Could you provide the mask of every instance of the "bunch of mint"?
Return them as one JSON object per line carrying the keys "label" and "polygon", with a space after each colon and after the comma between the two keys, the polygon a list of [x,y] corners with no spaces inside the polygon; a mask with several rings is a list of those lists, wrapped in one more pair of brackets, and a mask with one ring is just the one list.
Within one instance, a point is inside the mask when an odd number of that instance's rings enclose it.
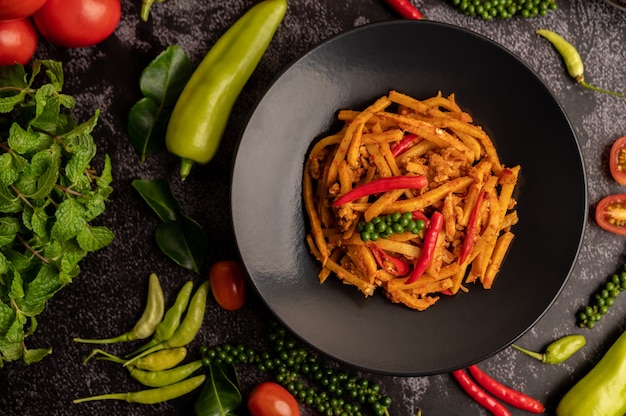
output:
{"label": "bunch of mint", "polygon": [[46,302],[80,273],[79,263],[86,255],[110,244],[115,236],[107,227],[92,225],[92,221],[105,211],[105,205],[112,190],[111,162],[107,154],[100,174],[90,166],[96,154],[96,147],[91,133],[97,122],[99,111],[83,123],[77,124],[70,113],[76,102],[72,97],[61,92],[64,79],[61,63],[50,60],[35,60],[32,65],[32,72],[29,76],[22,65],[0,66],[0,367],[6,362],[21,359],[27,364],[39,361],[51,352],[51,348],[27,349],[25,339],[37,329],[37,316],[44,310]]}

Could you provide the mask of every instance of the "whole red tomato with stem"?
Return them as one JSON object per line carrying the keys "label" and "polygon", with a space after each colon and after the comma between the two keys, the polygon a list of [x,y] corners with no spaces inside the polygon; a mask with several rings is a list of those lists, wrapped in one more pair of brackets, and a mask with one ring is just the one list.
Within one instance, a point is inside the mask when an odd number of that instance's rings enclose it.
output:
{"label": "whole red tomato with stem", "polygon": [[74,48],[92,46],[106,39],[114,32],[120,21],[121,15],[121,7],[120,0],[48,0],[33,16],[34,22],[41,35],[52,43],[69,48]]}
{"label": "whole red tomato with stem", "polygon": [[595,211],[595,219],[597,224],[604,230],[620,235],[626,235],[626,194],[616,194],[605,197],[597,204]]}
{"label": "whole red tomato with stem", "polygon": [[32,15],[41,7],[42,7],[46,0],[0,0],[0,21],[23,19]]}
{"label": "whole red tomato with stem", "polygon": [[611,148],[609,165],[611,174],[615,181],[622,185],[626,185],[626,136],[623,136],[614,142]]}
{"label": "whole red tomato with stem", "polygon": [[240,309],[244,305],[246,294],[246,286],[245,275],[242,267],[238,262],[230,260],[220,261],[213,264],[209,272],[210,287],[214,297],[219,306],[226,310],[232,311]]}
{"label": "whole red tomato with stem", "polygon": [[247,406],[249,411],[252,416],[300,416],[300,411],[298,403],[294,396],[282,386],[276,383],[267,381],[269,382],[263,382],[256,386],[250,394],[247,401]]}
{"label": "whole red tomato with stem", "polygon": [[5,21],[0,21],[0,66],[11,65],[18,63],[24,65],[28,63],[35,53],[38,41],[38,35],[29,17],[24,19]]}

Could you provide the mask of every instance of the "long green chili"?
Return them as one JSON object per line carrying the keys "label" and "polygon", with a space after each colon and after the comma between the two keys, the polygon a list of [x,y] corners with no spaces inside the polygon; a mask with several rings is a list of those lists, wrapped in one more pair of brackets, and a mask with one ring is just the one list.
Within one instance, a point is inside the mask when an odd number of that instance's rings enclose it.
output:
{"label": "long green chili", "polygon": [[144,351],[160,343],[169,339],[173,335],[180,325],[181,319],[189,303],[190,298],[193,291],[194,282],[190,280],[183,285],[178,294],[174,303],[167,311],[162,321],[157,326],[154,335],[150,341],[129,355],[131,357]]}
{"label": "long green chili", "polygon": [[210,290],[209,281],[205,280],[198,288],[191,299],[186,315],[180,325],[172,336],[168,339],[142,352],[124,363],[124,366],[132,365],[135,361],[151,353],[165,349],[180,347],[188,345],[195,337],[203,322],[206,306],[207,298]]}
{"label": "long green chili", "polygon": [[189,393],[202,385],[206,379],[206,375],[202,374],[167,386],[133,392],[121,393],[113,393],[87,397],[73,400],[73,403],[81,403],[89,401],[104,400],[121,400],[129,403],[150,404],[155,404],[177,398]]}
{"label": "long green chili", "polygon": [[[132,367],[148,371],[161,371],[173,368],[183,361],[186,357],[188,352],[186,347],[178,347],[157,351],[140,358],[132,363]],[[100,349],[94,349],[90,355],[84,360],[85,364],[90,359],[97,356],[96,359],[110,361],[120,364],[124,364],[127,360],[114,355]]]}
{"label": "long green chili", "polygon": [[574,46],[557,33],[544,29],[536,30],[536,33],[548,40],[561,55],[568,71],[569,75],[579,84],[584,87],[600,93],[604,93],[620,97],[626,97],[626,95],[621,93],[611,91],[599,88],[589,84],[584,79],[584,65],[579,53]]}
{"label": "long green chili", "polygon": [[125,333],[111,338],[103,339],[92,339],[74,338],[75,342],[95,344],[107,344],[131,341],[140,339],[144,339],[150,336],[154,333],[157,326],[162,319],[164,314],[164,295],[157,275],[153,272],[149,278],[148,294],[146,306],[141,316],[132,329]]}
{"label": "long green chili", "polygon": [[155,371],[149,371],[140,369],[136,367],[129,368],[129,372],[132,378],[144,385],[150,387],[161,387],[173,384],[182,381],[198,370],[203,366],[201,360],[197,360],[165,370]]}

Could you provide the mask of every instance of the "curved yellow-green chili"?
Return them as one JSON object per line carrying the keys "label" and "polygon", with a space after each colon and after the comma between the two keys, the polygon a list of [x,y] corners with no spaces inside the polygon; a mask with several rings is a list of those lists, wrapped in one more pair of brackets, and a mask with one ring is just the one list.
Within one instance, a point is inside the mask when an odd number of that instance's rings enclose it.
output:
{"label": "curved yellow-green chili", "polygon": [[544,29],[536,30],[536,33],[548,40],[560,54],[566,66],[569,75],[579,84],[584,87],[594,91],[608,94],[620,97],[626,97],[624,94],[599,88],[589,84],[584,79],[584,65],[581,57],[575,47],[560,35],[552,31]]}

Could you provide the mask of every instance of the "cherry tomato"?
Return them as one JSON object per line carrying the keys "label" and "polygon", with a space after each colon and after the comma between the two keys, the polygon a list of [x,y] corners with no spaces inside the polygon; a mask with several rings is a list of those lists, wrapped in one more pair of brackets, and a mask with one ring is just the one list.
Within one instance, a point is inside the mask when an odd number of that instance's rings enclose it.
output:
{"label": "cherry tomato", "polygon": [[595,212],[595,219],[597,224],[603,229],[610,232],[621,235],[626,235],[626,194],[614,194],[604,198],[597,204]]}
{"label": "cherry tomato", "polygon": [[23,19],[32,15],[44,4],[46,0],[0,0],[0,21]]}
{"label": "cherry tomato", "polygon": [[35,52],[38,41],[38,35],[29,17],[24,19],[5,21],[0,21],[0,66],[7,65],[12,65],[17,62],[23,65],[30,61]]}
{"label": "cherry tomato", "polygon": [[209,274],[209,278],[212,292],[214,297],[217,302],[223,309],[231,311],[240,309],[244,304],[246,293],[246,285],[244,272],[240,264],[234,261],[219,261],[212,265]]}
{"label": "cherry tomato", "polygon": [[300,414],[298,403],[293,395],[279,384],[271,382],[263,382],[254,388],[250,394],[247,403],[248,409],[252,416],[299,416]]}
{"label": "cherry tomato", "polygon": [[615,141],[611,148],[610,157],[610,171],[615,181],[622,185],[626,185],[626,136],[623,136]]}
{"label": "cherry tomato", "polygon": [[121,9],[120,0],[48,0],[33,16],[37,28],[43,37],[55,44],[66,47],[73,48],[92,46],[106,39],[113,33],[120,21],[121,15]]}

